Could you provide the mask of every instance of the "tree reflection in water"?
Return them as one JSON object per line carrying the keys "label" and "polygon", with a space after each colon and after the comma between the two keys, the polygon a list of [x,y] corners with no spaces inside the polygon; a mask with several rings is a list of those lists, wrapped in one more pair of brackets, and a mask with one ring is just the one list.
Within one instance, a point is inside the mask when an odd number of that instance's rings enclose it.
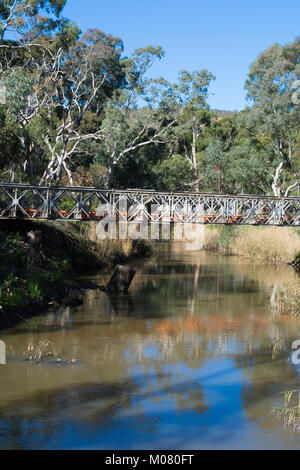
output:
{"label": "tree reflection in water", "polygon": [[[295,280],[293,271],[285,268],[276,270],[235,258],[195,252],[173,251],[170,245],[164,245],[157,259],[135,263],[137,275],[128,294],[108,296],[102,292],[88,291],[83,306],[73,309],[66,309],[33,319],[5,333],[3,338],[8,344],[8,365],[1,369],[0,398],[0,448],[81,448],[87,446],[95,448],[138,448],[147,445],[151,448],[183,447],[190,448],[243,446],[246,442],[256,447],[273,444],[278,447],[294,446],[296,441],[287,441],[287,434],[268,412],[280,400],[278,393],[298,384],[298,370],[288,360],[291,344],[297,334],[293,326],[279,322],[273,317],[270,302],[274,288]],[[57,365],[24,363],[20,356],[30,341],[35,344],[48,338],[64,356],[79,358],[76,367]],[[274,346],[284,341],[274,356]],[[98,283],[105,284],[102,278]]]}

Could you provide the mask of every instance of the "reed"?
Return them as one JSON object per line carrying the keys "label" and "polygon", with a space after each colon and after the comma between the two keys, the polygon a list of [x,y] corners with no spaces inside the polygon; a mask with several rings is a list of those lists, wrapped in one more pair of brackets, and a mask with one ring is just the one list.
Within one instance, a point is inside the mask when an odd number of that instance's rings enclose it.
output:
{"label": "reed", "polygon": [[283,287],[279,289],[274,300],[274,305],[275,315],[280,318],[299,319],[300,315],[300,287],[297,283],[292,285]]}
{"label": "reed", "polygon": [[300,390],[293,390],[291,391],[283,392],[283,401],[282,406],[278,407],[273,407],[270,413],[278,419],[282,420],[285,428],[289,428],[292,432],[296,433],[300,432]]}
{"label": "reed", "polygon": [[209,227],[205,233],[205,249],[214,249],[224,253],[246,257],[252,260],[267,263],[271,263],[275,265],[288,263],[294,259],[299,251],[300,245],[299,233],[297,229],[288,227],[235,227],[221,226],[215,229]]}

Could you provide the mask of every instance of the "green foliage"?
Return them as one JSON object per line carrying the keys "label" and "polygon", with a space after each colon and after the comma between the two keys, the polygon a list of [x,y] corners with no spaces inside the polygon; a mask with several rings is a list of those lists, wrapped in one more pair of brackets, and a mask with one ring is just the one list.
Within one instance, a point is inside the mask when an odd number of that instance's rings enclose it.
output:
{"label": "green foliage", "polygon": [[21,67],[15,67],[3,75],[3,79],[5,83],[6,87],[6,102],[8,109],[13,115],[17,115],[20,111],[24,111],[26,108],[28,99],[32,91],[32,87],[34,82],[32,77],[28,71]]}
{"label": "green foliage", "polygon": [[67,273],[70,269],[70,264],[71,264],[69,259],[66,259],[62,260],[62,268],[64,272],[65,270]]}
{"label": "green foliage", "polygon": [[153,167],[153,173],[155,178],[156,184],[161,190],[172,191],[183,191],[187,190],[188,185],[191,180],[191,165],[185,157],[181,155],[175,155],[168,160],[164,160],[159,164]]}
{"label": "green foliage", "polygon": [[[138,47],[129,58],[123,55],[123,43],[121,39],[97,29],[88,29],[84,35],[73,22],[61,16],[66,0],[2,0],[0,15],[0,60],[3,65],[0,79],[6,90],[6,103],[0,106],[0,167],[2,180],[29,182],[36,184],[68,183],[92,185],[99,187],[134,187],[175,191],[195,190],[239,194],[251,193],[284,194],[297,179],[300,168],[300,121],[299,104],[293,98],[295,83],[300,77],[300,39],[284,46],[275,44],[260,54],[250,67],[246,85],[250,107],[240,112],[210,111],[208,105],[209,87],[216,77],[206,69],[192,71],[180,70],[176,83],[170,83],[162,77],[152,78],[149,72],[154,63],[163,59],[166,53],[161,46]],[[22,44],[22,48],[15,48],[16,44]]]}
{"label": "green foliage", "polygon": [[20,286],[19,278],[13,274],[5,274],[1,273],[0,280],[0,293],[1,305],[11,308],[17,307],[21,304],[24,299],[24,294],[23,290]]}
{"label": "green foliage", "polygon": [[24,158],[24,154],[23,149],[21,143],[22,134],[22,130],[13,116],[5,111],[3,106],[0,106],[0,143],[1,141],[0,150],[0,168],[4,170],[8,167],[10,167],[12,163],[21,163]]}
{"label": "green foliage", "polygon": [[270,170],[272,171],[273,167],[270,156],[270,151],[263,148],[257,148],[250,139],[244,141],[241,145],[236,145],[231,148],[228,155],[229,161],[229,183],[233,193],[241,193],[267,194],[271,184]]}
{"label": "green foliage", "polygon": [[19,233],[11,234],[7,234],[6,232],[0,231],[0,266],[6,266],[8,270],[10,265],[14,265],[16,267],[21,269],[26,266],[26,256],[24,252],[24,249],[22,245],[22,239]]}
{"label": "green foliage", "polygon": [[[248,78],[246,82],[246,87],[251,108],[247,116],[247,124],[251,131],[264,135],[269,136],[271,147],[278,166],[278,176],[274,176],[272,188],[276,195],[281,195],[287,186],[286,181],[290,182],[291,177],[297,183],[297,174],[294,163],[293,142],[296,133],[300,125],[300,116],[298,100],[294,100],[295,83],[300,77],[300,38],[292,43],[285,46],[275,44],[260,54],[258,58],[250,67]],[[282,171],[280,164],[284,164],[286,177]]]}
{"label": "green foliage", "polygon": [[[24,41],[35,38],[44,34],[48,34],[57,29],[62,29],[62,25],[65,25],[65,21],[60,22],[60,15],[66,3],[66,0],[24,0],[20,1],[10,0],[1,0],[0,21],[0,38],[4,39],[7,32],[14,32],[17,39],[21,38]],[[48,16],[45,16],[45,12]]]}
{"label": "green foliage", "polygon": [[40,282],[39,278],[35,277],[34,277],[27,282],[27,287],[29,294],[30,298],[34,300],[38,300],[42,299],[42,292],[40,288]]}
{"label": "green foliage", "polygon": [[227,190],[230,185],[228,178],[230,178],[230,174],[228,174],[229,164],[229,160],[228,155],[223,150],[223,146],[221,140],[216,139],[210,142],[206,151],[205,158],[205,169],[207,176],[207,181],[211,188],[218,193],[228,192]]}
{"label": "green foliage", "polygon": [[93,182],[94,187],[99,188],[104,188],[107,180],[108,170],[105,166],[98,163],[93,163],[95,164],[91,165],[90,170],[92,176]]}
{"label": "green foliage", "polygon": [[1,294],[1,300],[3,307],[11,308],[12,309],[17,308],[24,304],[24,293],[23,289],[16,287],[11,288],[13,289],[8,289]]}
{"label": "green foliage", "polygon": [[194,110],[194,111],[208,107],[206,102],[208,93],[208,89],[210,84],[212,80],[216,80],[212,73],[204,69],[205,70],[198,70],[191,72],[185,71],[187,70],[182,70],[179,72],[178,83],[174,85],[174,90],[178,95],[178,99],[181,104],[184,108],[188,107],[189,110]]}

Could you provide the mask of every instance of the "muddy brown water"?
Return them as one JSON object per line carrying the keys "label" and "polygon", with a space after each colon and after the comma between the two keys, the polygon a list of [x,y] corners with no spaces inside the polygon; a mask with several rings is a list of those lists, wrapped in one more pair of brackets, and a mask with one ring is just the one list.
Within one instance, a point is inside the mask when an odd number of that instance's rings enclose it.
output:
{"label": "muddy brown water", "polygon": [[[88,291],[83,305],[77,308],[64,309],[34,318],[11,329],[0,332],[0,340],[5,341],[7,350],[7,364],[0,366],[0,449],[280,449],[297,449],[300,445],[300,436],[292,433],[270,414],[272,407],[281,405],[281,392],[299,387],[299,367],[291,362],[292,342],[300,337],[300,327],[292,323],[284,324],[274,319],[272,303],[276,291],[291,283],[299,283],[300,279],[292,268],[257,265],[236,257],[227,257],[201,251],[187,251],[182,243],[158,243],[152,258],[134,263],[137,273],[128,295],[109,297],[103,292]],[[36,345],[41,341],[49,341],[49,351],[56,353],[39,362],[23,360],[30,344]],[[100,276],[95,280],[100,284],[105,283],[106,279]]]}

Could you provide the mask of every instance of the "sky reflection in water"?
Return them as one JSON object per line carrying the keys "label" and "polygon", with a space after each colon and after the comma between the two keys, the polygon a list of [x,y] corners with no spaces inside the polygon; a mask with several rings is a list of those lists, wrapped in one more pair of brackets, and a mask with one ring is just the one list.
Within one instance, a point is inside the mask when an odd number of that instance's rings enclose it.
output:
{"label": "sky reflection in water", "polygon": [[[8,347],[8,364],[0,367],[0,449],[130,449],[299,448],[299,438],[286,430],[269,414],[271,407],[280,404],[279,392],[298,387],[299,370],[289,361],[292,341],[298,337],[294,326],[279,324],[273,320],[270,300],[273,290],[296,279],[296,275],[288,266],[275,270],[271,267],[257,266],[240,259],[201,252],[186,252],[182,244],[159,244],[156,255],[150,260],[136,263],[137,275],[128,295],[108,297],[102,292],[88,291],[83,307],[66,309],[33,319],[1,334]],[[63,361],[58,364],[51,358],[38,364],[24,361],[22,355],[30,343],[49,339]],[[286,340],[276,359],[272,359],[273,346],[280,338]],[[66,358],[76,358],[79,362],[74,366],[65,362]],[[106,280],[99,277],[98,282],[102,284]]]}

